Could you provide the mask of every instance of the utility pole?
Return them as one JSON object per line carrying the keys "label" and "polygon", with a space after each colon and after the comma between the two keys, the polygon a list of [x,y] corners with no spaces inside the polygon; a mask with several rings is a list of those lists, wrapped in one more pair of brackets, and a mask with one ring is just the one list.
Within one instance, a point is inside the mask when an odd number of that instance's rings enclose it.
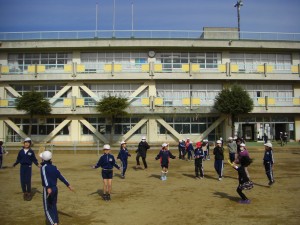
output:
{"label": "utility pole", "polygon": [[238,30],[239,40],[240,38],[240,7],[243,6],[243,1],[242,0],[238,0],[236,4],[233,6],[237,8],[238,23]]}

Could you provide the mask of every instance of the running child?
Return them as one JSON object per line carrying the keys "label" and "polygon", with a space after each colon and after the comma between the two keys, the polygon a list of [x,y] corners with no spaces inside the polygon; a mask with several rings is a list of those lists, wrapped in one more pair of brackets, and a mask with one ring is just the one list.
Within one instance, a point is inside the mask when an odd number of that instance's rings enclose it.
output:
{"label": "running child", "polygon": [[240,162],[240,166],[238,166],[233,163],[232,164],[230,160],[228,160],[228,162],[233,168],[237,170],[238,174],[239,184],[236,190],[239,195],[241,197],[241,201],[240,199],[239,203],[244,204],[249,204],[250,202],[250,201],[243,192],[243,190],[249,190],[253,188],[253,183],[250,179],[247,174],[246,169],[252,162],[252,159],[249,158],[249,156],[245,156],[241,158]]}
{"label": "running child", "polygon": [[223,176],[223,170],[224,150],[222,146],[221,147],[222,143],[219,139],[217,142],[217,146],[214,148],[213,153],[215,156],[215,161],[214,166],[216,171],[218,175],[218,180],[221,181]]}
{"label": "running child", "polygon": [[[204,178],[204,174],[202,161],[204,157],[204,153],[202,148],[201,145],[202,145],[201,142],[197,142],[196,145],[196,149],[194,150],[195,166],[195,173],[196,179],[202,179]],[[200,177],[199,175],[200,172]]]}
{"label": "running child", "polygon": [[32,142],[30,138],[25,138],[23,147],[19,152],[16,161],[13,165],[14,168],[19,163],[21,164],[20,169],[20,177],[21,187],[23,192],[23,196],[24,200],[28,201],[32,201],[31,188],[32,167],[33,162],[36,166],[41,167],[40,166],[34,152],[31,148]]}
{"label": "running child", "polygon": [[118,159],[120,159],[121,163],[122,172],[121,173],[121,178],[124,179],[125,179],[125,174],[127,169],[128,163],[128,157],[131,157],[131,154],[129,153],[127,148],[126,147],[126,143],[127,142],[123,141],[122,140],[120,150],[118,155],[117,158]]}
{"label": "running child", "polygon": [[172,154],[168,149],[168,145],[167,143],[163,143],[162,146],[162,148],[159,153],[155,158],[156,160],[160,159],[160,161],[162,169],[161,176],[161,180],[165,181],[166,179],[167,181],[167,177],[169,162],[169,158],[175,159],[177,157],[173,155]]}
{"label": "running child", "polygon": [[99,159],[98,163],[91,167],[95,169],[100,167],[102,168],[103,188],[103,199],[106,201],[110,201],[111,199],[112,182],[113,174],[113,167],[116,167],[119,171],[120,167],[116,164],[114,156],[111,154],[110,153],[110,145],[106,144],[103,147],[104,153]]}
{"label": "running child", "polygon": [[263,161],[267,177],[268,177],[269,181],[269,183],[267,183],[271,186],[275,181],[273,175],[273,167],[274,161],[273,154],[272,143],[271,143],[267,142],[269,143],[264,144],[265,148],[265,151]]}
{"label": "running child", "polygon": [[75,191],[74,190],[67,180],[66,180],[57,168],[56,166],[52,165],[52,153],[49,151],[45,151],[39,155],[42,159],[41,175],[43,190],[43,203],[46,220],[52,225],[57,225],[59,222],[57,207],[58,191],[57,183],[57,179],[61,180],[71,191]]}

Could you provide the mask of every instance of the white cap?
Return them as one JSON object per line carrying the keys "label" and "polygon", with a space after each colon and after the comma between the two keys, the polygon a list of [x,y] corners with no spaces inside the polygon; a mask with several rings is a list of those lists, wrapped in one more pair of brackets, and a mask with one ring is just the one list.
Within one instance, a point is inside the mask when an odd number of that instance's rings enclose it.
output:
{"label": "white cap", "polygon": [[183,140],[179,140],[180,144],[182,141]]}
{"label": "white cap", "polygon": [[245,147],[246,146],[243,142],[242,144],[241,142],[240,147]]}
{"label": "white cap", "polygon": [[146,140],[146,137],[144,136],[143,135],[142,140]]}
{"label": "white cap", "polygon": [[163,147],[167,147],[169,145],[167,143],[163,143],[162,146]]}
{"label": "white cap", "polygon": [[231,137],[229,137],[228,140],[233,140],[233,138]]}
{"label": "white cap", "polygon": [[203,142],[208,142],[208,139],[204,139]]}
{"label": "white cap", "polygon": [[190,140],[190,138],[187,138],[185,139]]}
{"label": "white cap", "polygon": [[49,151],[45,151],[39,154],[41,155],[39,155],[44,161],[48,161],[52,159],[52,153]]}
{"label": "white cap", "polygon": [[32,141],[31,138],[27,137],[28,138],[25,138],[24,142],[31,142]]}
{"label": "white cap", "polygon": [[272,143],[268,142],[269,143],[265,143],[264,146],[266,146],[272,148]]}
{"label": "white cap", "polygon": [[110,150],[110,145],[109,144],[105,144],[103,147],[103,150]]}
{"label": "white cap", "polygon": [[121,143],[122,146],[122,144],[126,144],[125,140],[124,142],[123,140]]}
{"label": "white cap", "polygon": [[219,140],[217,140],[217,144],[221,144],[223,143]]}

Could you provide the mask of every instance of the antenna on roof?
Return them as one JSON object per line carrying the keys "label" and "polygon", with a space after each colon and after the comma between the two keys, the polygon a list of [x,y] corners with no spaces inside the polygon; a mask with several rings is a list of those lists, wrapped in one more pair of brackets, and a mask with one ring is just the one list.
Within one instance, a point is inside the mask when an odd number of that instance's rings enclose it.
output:
{"label": "antenna on roof", "polygon": [[233,6],[237,8],[238,23],[238,30],[239,40],[240,38],[240,7],[243,6],[243,1],[242,0],[238,0],[236,4]]}

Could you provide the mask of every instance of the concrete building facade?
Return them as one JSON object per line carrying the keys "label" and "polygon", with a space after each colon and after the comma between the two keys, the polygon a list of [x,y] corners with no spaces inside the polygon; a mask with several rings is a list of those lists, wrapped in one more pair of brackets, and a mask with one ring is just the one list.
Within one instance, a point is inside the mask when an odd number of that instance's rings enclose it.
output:
{"label": "concrete building facade", "polygon": [[238,39],[237,31],[223,29],[217,36],[216,29],[208,30],[197,37],[153,37],[141,38],[137,37],[87,38],[15,38],[11,40],[0,35],[0,139],[8,143],[19,142],[27,136],[29,127],[29,116],[15,108],[15,99],[31,89],[40,92],[51,102],[52,112],[50,116],[33,118],[32,137],[36,142],[67,143],[108,143],[111,127],[109,121],[99,115],[95,108],[97,102],[107,95],[125,96],[131,104],[128,110],[130,117],[117,118],[113,139],[114,144],[124,140],[130,143],[138,143],[142,136],[146,136],[150,143],[160,143],[164,142],[175,143],[188,137],[195,141],[205,138],[213,141],[221,137],[228,138],[231,134],[230,121],[226,115],[222,115],[213,109],[214,99],[222,89],[236,83],[242,86],[250,95],[254,102],[254,110],[246,115],[240,115],[235,122],[235,135],[243,137],[247,140],[260,141],[265,133],[272,140],[278,140],[280,132],[287,132],[290,141],[300,141],[300,40],[263,40],[259,38]]}

